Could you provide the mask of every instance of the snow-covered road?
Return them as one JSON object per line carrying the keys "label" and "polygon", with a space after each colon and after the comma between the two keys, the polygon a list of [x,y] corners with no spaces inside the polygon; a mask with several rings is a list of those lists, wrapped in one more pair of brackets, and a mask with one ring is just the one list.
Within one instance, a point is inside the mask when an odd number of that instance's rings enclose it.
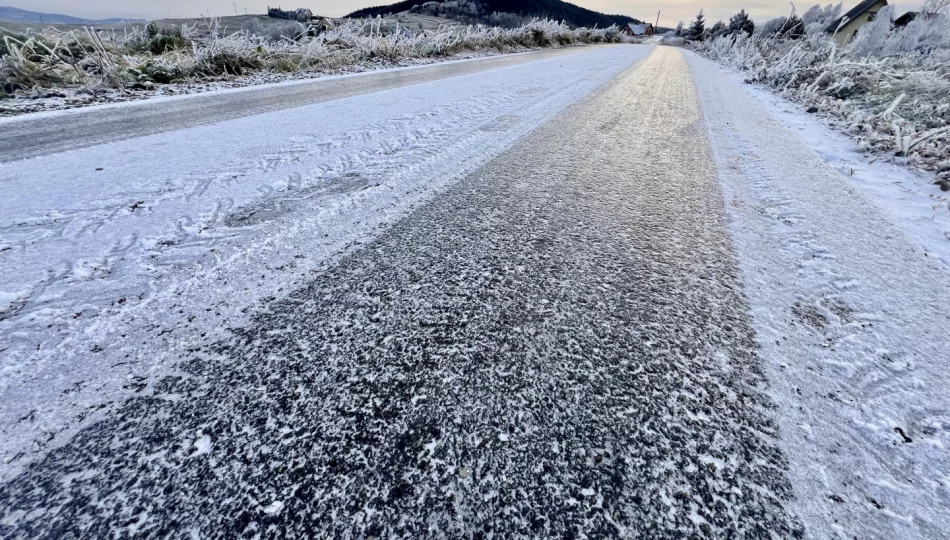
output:
{"label": "snow-covered road", "polygon": [[[921,245],[744,90],[704,60],[668,47],[616,46],[526,56],[484,69],[445,73],[382,91],[372,74],[350,78],[340,98],[213,123],[181,116],[133,139],[121,131],[62,154],[51,125],[77,126],[74,114],[46,115],[34,126],[52,139],[24,152],[41,157],[0,164],[0,536],[237,536],[380,538],[680,536],[939,538],[949,528],[950,436],[950,272]],[[151,117],[162,107],[154,102],[126,108]],[[178,115],[192,101],[174,101]]]}
{"label": "snow-covered road", "polygon": [[[451,184],[638,61],[648,49],[613,48],[541,57],[537,62],[238,119],[0,165],[0,329],[3,333],[0,370],[0,455],[4,461],[3,477],[16,472],[20,462],[98,417],[93,411],[142,390],[190,350],[221,338],[230,326],[242,325],[262,299],[283,296],[309,280],[313,272],[358,243],[366,241],[443,187]],[[41,117],[42,124],[62,117],[71,126],[76,112]],[[119,111],[153,105],[145,102],[115,109]]]}
{"label": "snow-covered road", "polygon": [[554,59],[579,52],[579,48],[564,48],[446,62],[400,69],[375,70],[367,74],[327,76],[311,80],[299,80],[205,93],[128,102],[0,119],[0,162],[22,159],[159,133],[221,122],[226,120],[288,109],[474,73],[548,59]]}

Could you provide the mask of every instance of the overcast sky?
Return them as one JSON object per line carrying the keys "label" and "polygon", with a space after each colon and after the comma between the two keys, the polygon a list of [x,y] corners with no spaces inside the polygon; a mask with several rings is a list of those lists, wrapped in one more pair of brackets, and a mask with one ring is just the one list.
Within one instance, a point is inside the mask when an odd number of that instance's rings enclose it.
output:
{"label": "overcast sky", "polygon": [[[238,12],[263,13],[268,5],[281,5],[284,9],[306,7],[320,15],[338,17],[360,8],[372,5],[384,5],[396,0],[269,0],[178,0],[0,0],[0,4],[29,10],[88,18],[103,18],[124,17],[148,19],[197,17],[203,14],[220,15],[234,14],[236,8]],[[673,26],[680,20],[690,21],[700,9],[704,9],[708,20],[726,19],[740,9],[746,9],[757,22],[790,12],[791,6],[788,2],[778,0],[572,0],[575,4],[598,11],[622,14],[655,22],[657,11],[661,11],[660,26]],[[923,0],[892,0],[899,11],[918,8]],[[798,10],[801,14],[817,1],[796,2]],[[844,2],[847,10],[860,0],[849,0]]]}

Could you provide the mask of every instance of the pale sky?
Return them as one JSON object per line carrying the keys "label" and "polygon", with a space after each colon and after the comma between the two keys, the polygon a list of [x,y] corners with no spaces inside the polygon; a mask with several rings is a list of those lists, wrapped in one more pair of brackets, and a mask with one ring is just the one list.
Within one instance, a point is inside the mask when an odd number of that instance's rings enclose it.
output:
{"label": "pale sky", "polygon": [[[267,5],[279,5],[285,9],[305,7],[320,15],[338,17],[363,7],[390,4],[393,0],[152,0],[0,0],[0,4],[28,10],[87,18],[105,18],[124,17],[144,19],[175,18],[189,18],[207,14],[216,16],[233,15],[236,7],[238,12],[265,13]],[[731,15],[744,8],[758,22],[789,13],[792,7],[787,1],[773,0],[573,0],[572,3],[601,12],[622,14],[653,22],[660,10],[660,26],[675,26],[680,20],[691,21],[702,7],[705,11],[706,19],[712,23],[720,19],[727,20]],[[912,9],[918,9],[923,0],[891,0],[899,13]],[[796,2],[797,12],[802,13],[817,2],[812,0],[808,2]],[[845,0],[845,9],[853,8],[860,0]]]}

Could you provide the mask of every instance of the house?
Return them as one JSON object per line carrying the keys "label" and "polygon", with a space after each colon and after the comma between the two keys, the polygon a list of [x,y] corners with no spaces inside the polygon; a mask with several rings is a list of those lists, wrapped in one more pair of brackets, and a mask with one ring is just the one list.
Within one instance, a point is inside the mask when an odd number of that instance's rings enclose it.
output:
{"label": "house", "polygon": [[887,0],[863,0],[862,2],[834,21],[825,29],[826,32],[833,35],[833,39],[840,48],[846,45],[854,38],[862,26],[874,20],[881,9],[888,5]]}
{"label": "house", "polygon": [[314,17],[319,20],[313,25],[318,27],[323,31],[333,29],[337,26],[331,19],[324,17]]}
{"label": "house", "polygon": [[652,23],[642,23],[638,24],[630,23],[620,30],[625,34],[631,36],[650,36],[654,35],[654,28]]}

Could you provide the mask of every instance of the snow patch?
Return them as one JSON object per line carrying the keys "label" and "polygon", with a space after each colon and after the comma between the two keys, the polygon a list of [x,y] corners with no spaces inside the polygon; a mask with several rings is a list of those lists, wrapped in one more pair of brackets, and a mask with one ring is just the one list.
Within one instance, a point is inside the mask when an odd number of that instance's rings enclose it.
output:
{"label": "snow patch", "polygon": [[[850,138],[832,129],[819,117],[807,113],[798,105],[759,86],[744,85],[744,89],[778,120],[794,132],[840,174],[841,181],[852,187],[885,213],[892,222],[900,227],[925,253],[939,260],[950,269],[950,192],[943,192],[933,184],[933,176],[902,166],[897,162],[881,159],[880,154],[866,153]],[[849,280],[841,280],[842,287],[854,285]],[[738,81],[739,75],[723,70]]]}
{"label": "snow patch", "polygon": [[197,456],[209,454],[212,448],[212,444],[210,436],[202,434],[193,442],[193,446],[195,449],[193,456]]}
{"label": "snow patch", "polygon": [[271,515],[275,515],[281,512],[285,505],[282,501],[274,501],[269,505],[261,509],[266,514]]}

